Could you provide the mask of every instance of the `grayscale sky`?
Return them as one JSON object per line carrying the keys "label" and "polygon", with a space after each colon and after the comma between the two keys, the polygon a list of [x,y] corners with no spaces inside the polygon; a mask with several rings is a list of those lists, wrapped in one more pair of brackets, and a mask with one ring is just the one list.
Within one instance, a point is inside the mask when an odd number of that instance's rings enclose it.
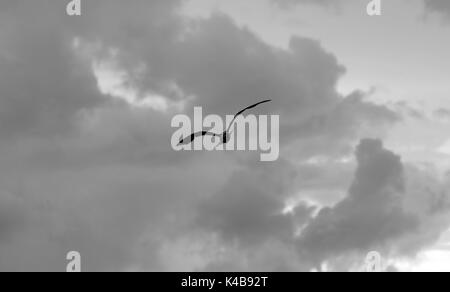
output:
{"label": "grayscale sky", "polygon": [[[365,13],[368,0],[136,0],[82,0],[82,16],[66,16],[66,0],[4,0],[0,2],[0,271],[65,271],[67,251],[80,251],[84,271],[362,271],[367,253],[378,250],[388,271],[450,271],[450,58],[450,2],[446,0],[383,0],[382,16],[370,17]],[[274,100],[260,111],[280,115],[280,159],[275,162],[259,162],[257,154],[248,152],[174,152],[170,145],[172,116],[182,113],[191,114],[195,105],[212,114],[225,115],[265,98]]]}

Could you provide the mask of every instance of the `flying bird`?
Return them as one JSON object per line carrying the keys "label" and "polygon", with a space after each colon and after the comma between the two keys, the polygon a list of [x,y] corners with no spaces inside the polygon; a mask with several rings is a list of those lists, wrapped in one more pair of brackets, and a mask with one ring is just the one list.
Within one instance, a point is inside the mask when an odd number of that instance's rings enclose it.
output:
{"label": "flying bird", "polygon": [[194,133],[180,140],[178,146],[183,145],[187,145],[193,142],[196,138],[206,136],[219,137],[222,144],[227,144],[230,140],[231,138],[230,131],[232,127],[238,116],[242,115],[244,113],[248,110],[252,109],[262,104],[267,103],[273,101],[271,100],[265,100],[245,108],[236,114],[226,130],[222,133],[220,134],[214,133],[207,131],[202,131]]}

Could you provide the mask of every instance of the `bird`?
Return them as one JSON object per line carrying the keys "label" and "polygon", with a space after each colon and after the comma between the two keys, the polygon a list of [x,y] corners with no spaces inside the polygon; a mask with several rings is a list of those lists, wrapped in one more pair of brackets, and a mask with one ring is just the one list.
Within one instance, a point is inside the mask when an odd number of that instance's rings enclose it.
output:
{"label": "bird", "polygon": [[232,127],[238,116],[242,115],[244,113],[248,110],[252,109],[262,104],[267,103],[273,101],[271,100],[266,100],[262,101],[247,107],[243,109],[236,114],[234,116],[228,127],[223,133],[219,134],[207,131],[201,131],[193,133],[190,135],[186,137],[181,139],[178,145],[178,146],[191,144],[196,138],[201,137],[207,136],[218,137],[220,138],[220,143],[223,144],[227,144],[231,139],[230,130]]}

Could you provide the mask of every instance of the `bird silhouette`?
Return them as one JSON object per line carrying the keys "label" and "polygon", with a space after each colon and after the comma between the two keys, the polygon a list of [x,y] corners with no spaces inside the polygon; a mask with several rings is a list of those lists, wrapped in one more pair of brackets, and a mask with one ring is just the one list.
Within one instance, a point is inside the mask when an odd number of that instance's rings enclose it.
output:
{"label": "bird silhouette", "polygon": [[178,146],[183,145],[187,145],[193,142],[196,138],[201,137],[207,136],[218,137],[220,138],[220,143],[222,144],[226,144],[230,141],[231,137],[230,129],[231,129],[238,116],[242,115],[243,113],[260,105],[266,103],[273,101],[271,100],[264,100],[248,107],[247,107],[240,111],[236,114],[226,130],[222,133],[220,134],[207,131],[201,131],[193,133],[190,135],[186,137],[181,139],[178,145]]}

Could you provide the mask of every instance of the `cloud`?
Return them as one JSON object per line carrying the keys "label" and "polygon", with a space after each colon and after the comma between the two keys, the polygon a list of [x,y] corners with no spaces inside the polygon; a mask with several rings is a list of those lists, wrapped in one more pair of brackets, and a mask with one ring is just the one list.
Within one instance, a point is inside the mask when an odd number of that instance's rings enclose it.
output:
{"label": "cloud", "polygon": [[363,265],[363,259],[369,251],[376,250],[380,252],[385,259],[394,260],[408,258],[414,258],[421,250],[425,249],[437,241],[442,233],[449,228],[449,209],[450,195],[448,191],[448,182],[437,179],[437,175],[430,170],[420,169],[415,166],[403,164],[400,157],[385,148],[380,140],[367,139],[362,141],[357,148],[356,155],[358,166],[347,196],[334,206],[321,209],[319,213],[308,222],[297,240],[297,249],[303,261],[310,262],[312,266],[320,267],[324,265],[333,270],[348,270]]}
{"label": "cloud", "polygon": [[0,195],[0,244],[2,244],[4,240],[8,240],[12,236],[14,231],[21,228],[22,224],[26,221],[26,208],[23,201],[18,197],[12,194],[2,192]]}
{"label": "cloud", "polygon": [[[260,170],[256,171],[252,168],[246,168],[233,174],[225,186],[209,199],[199,205],[198,216],[198,225],[213,232],[218,232],[225,241],[232,242],[236,240],[246,245],[254,246],[271,238],[279,240],[290,240],[295,231],[294,218],[283,213],[285,206],[284,200],[289,194],[295,171],[288,162],[278,162],[277,164],[267,167],[260,165]],[[306,206],[299,206],[295,211],[299,218],[308,216],[314,209]]]}
{"label": "cloud", "polygon": [[446,14],[450,13],[450,4],[448,1],[442,0],[424,0],[425,2],[425,7],[428,11],[432,12],[443,13],[441,14]]}
{"label": "cloud", "polygon": [[[182,2],[165,0],[125,2],[97,0],[84,3],[84,15],[80,19],[64,16],[64,2],[51,5],[46,1],[20,2],[1,2],[0,7],[0,160],[0,215],[1,253],[6,255],[0,263],[0,270],[64,270],[65,254],[71,250],[81,251],[84,270],[221,270],[232,269],[251,270],[263,266],[268,270],[308,270],[310,265],[302,263],[302,246],[318,258],[325,259],[324,252],[310,244],[322,236],[314,231],[324,223],[337,218],[337,228],[347,228],[347,223],[339,218],[350,206],[356,213],[352,219],[366,211],[368,202],[374,201],[376,209],[367,212],[380,225],[381,239],[403,234],[415,221],[398,210],[394,194],[402,194],[401,178],[402,168],[398,158],[375,142],[364,142],[359,150],[360,168],[349,197],[335,208],[325,209],[308,226],[304,226],[320,207],[304,203],[296,204],[291,212],[285,213],[287,202],[298,199],[304,187],[318,192],[325,188],[343,188],[352,165],[333,164],[304,167],[320,155],[333,160],[351,154],[355,141],[384,129],[400,118],[386,107],[369,102],[364,91],[342,96],[335,89],[346,68],[316,40],[294,36],[287,50],[276,49],[263,42],[248,29],[237,26],[228,16],[217,14],[202,20],[187,19],[176,13]],[[260,113],[281,114],[282,160],[266,166],[254,161],[250,153],[174,153],[170,148],[170,118],[181,111],[189,114],[194,105],[203,105],[205,112],[222,115],[231,113],[262,98],[272,98],[273,102]],[[373,235],[355,233],[356,242],[349,247],[359,248],[378,242]],[[329,250],[334,256],[347,249],[342,242]],[[294,235],[306,227],[299,245]],[[148,98],[159,103],[142,106]]]}
{"label": "cloud", "polygon": [[429,247],[439,240],[442,234],[448,230],[450,219],[449,215],[450,203],[449,182],[448,177],[441,177],[435,170],[412,165],[406,165],[405,168],[406,177],[405,181],[408,195],[405,198],[403,206],[409,213],[413,213],[418,218],[420,223],[416,231],[399,240],[395,249],[395,253],[409,256],[413,256],[425,248]]}
{"label": "cloud", "polygon": [[[401,158],[385,148],[380,140],[362,140],[356,152],[358,166],[347,195],[334,206],[319,208],[303,203],[286,212],[285,198],[295,190],[293,181],[305,178],[305,174],[298,178],[296,171],[283,163],[259,170],[253,167],[243,169],[232,176],[222,189],[198,205],[194,222],[196,232],[218,236],[213,247],[206,250],[222,250],[221,254],[212,256],[200,270],[227,271],[272,271],[276,270],[293,271],[307,271],[324,265],[333,270],[360,269],[364,262],[365,255],[372,250],[378,250],[385,259],[393,260],[407,258],[414,258],[417,253],[436,242],[440,234],[448,228],[448,214],[450,198],[445,184],[433,178],[433,174],[402,163]],[[292,182],[284,179],[291,176]]]}
{"label": "cloud", "polygon": [[[8,57],[2,61],[0,88],[0,105],[2,109],[0,113],[0,135],[4,136],[25,135],[47,135],[67,131],[71,126],[71,117],[79,110],[85,107],[92,107],[101,102],[100,96],[97,92],[95,83],[93,78],[83,66],[74,62],[70,49],[65,41],[65,32],[59,24],[62,18],[55,16],[42,20],[40,15],[48,15],[43,3],[34,2],[27,7],[22,3],[13,4],[9,2],[5,10],[1,11],[3,38],[1,47]],[[36,14],[24,15],[26,11],[36,11]],[[23,18],[28,20],[22,22]]]}
{"label": "cloud", "polygon": [[383,148],[381,140],[363,140],[358,147],[356,155],[358,162],[358,168],[353,182],[349,190],[349,195],[334,207],[322,209],[316,218],[311,221],[302,233],[298,243],[300,252],[315,261],[318,265],[327,259],[339,256],[345,253],[356,252],[366,253],[373,249],[380,248],[389,241],[415,230],[418,224],[418,219],[404,211],[402,204],[402,200],[405,195],[404,170],[400,158],[391,152]]}
{"label": "cloud", "polygon": [[450,109],[442,108],[441,108],[434,111],[434,116],[440,120],[441,120],[445,121],[450,119]]}

